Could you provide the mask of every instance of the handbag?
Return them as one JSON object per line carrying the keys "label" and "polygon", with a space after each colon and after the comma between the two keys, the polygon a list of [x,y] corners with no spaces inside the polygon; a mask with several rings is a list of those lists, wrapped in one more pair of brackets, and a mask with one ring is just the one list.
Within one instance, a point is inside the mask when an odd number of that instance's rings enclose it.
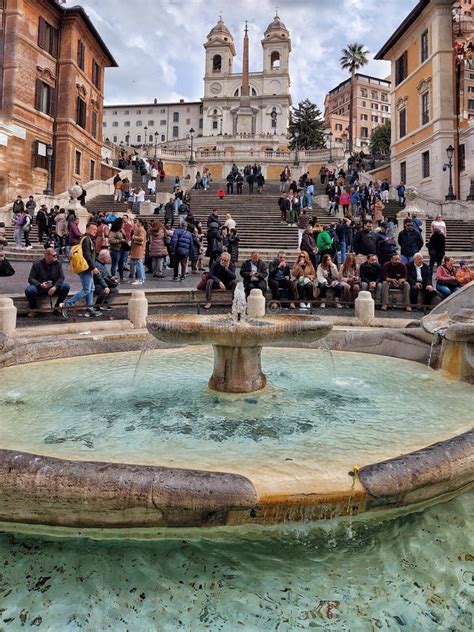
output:
{"label": "handbag", "polygon": [[198,290],[205,290],[208,279],[209,281],[210,276],[209,272],[202,272],[201,277],[197,287]]}
{"label": "handbag", "polygon": [[16,273],[14,269],[10,263],[6,258],[2,258],[4,259],[0,259],[0,277],[7,277],[12,276]]}

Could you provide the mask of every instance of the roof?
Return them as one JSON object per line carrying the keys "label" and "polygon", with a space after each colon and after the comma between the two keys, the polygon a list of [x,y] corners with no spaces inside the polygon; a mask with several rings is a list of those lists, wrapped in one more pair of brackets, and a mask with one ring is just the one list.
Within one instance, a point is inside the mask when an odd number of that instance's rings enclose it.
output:
{"label": "roof", "polygon": [[412,25],[422,13],[427,6],[429,5],[431,0],[420,0],[418,3],[410,13],[403,21],[375,56],[374,60],[383,60],[387,54],[391,49]]}
{"label": "roof", "polygon": [[200,101],[176,101],[174,102],[143,103],[113,104],[109,104],[111,105],[104,104],[104,109],[136,108],[141,107],[145,108],[169,106],[179,106],[200,105],[203,103]]}
{"label": "roof", "polygon": [[[361,73],[356,73],[354,78],[373,80],[387,84],[387,87],[390,87],[392,81],[383,78],[371,76]],[[337,92],[344,86],[350,84],[352,78],[348,78],[340,83],[334,88],[330,90],[328,94],[331,95]]]}
{"label": "roof", "polygon": [[288,30],[284,23],[281,20],[278,15],[279,14],[276,14],[272,22],[270,23],[265,31],[265,35],[266,34],[271,31],[276,30],[280,31],[283,30],[287,32],[288,34]]}
{"label": "roof", "polygon": [[212,28],[207,37],[209,38],[213,35],[224,35],[229,37],[233,40],[233,37],[226,25],[224,23],[222,19],[222,17],[221,16],[217,24]]}
{"label": "roof", "polygon": [[50,5],[54,6],[55,9],[62,13],[64,17],[69,16],[77,16],[81,18],[100,47],[102,51],[108,59],[110,63],[109,67],[119,67],[116,61],[100,35],[86,12],[83,7],[78,5],[70,7],[64,7],[55,0],[48,0]]}

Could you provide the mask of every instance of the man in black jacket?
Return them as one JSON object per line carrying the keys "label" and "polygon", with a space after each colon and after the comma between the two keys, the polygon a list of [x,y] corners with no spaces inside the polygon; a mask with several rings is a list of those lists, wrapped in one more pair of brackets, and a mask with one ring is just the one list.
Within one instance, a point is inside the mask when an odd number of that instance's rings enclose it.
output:
{"label": "man in black jacket", "polygon": [[412,262],[415,254],[420,251],[424,244],[423,239],[419,232],[414,229],[413,219],[406,219],[404,225],[404,229],[399,232],[398,237],[398,242],[400,246],[401,262],[406,265]]}
{"label": "man in black jacket", "polygon": [[206,285],[206,298],[207,302],[204,306],[204,309],[210,309],[211,305],[212,291],[213,289],[228,290],[234,290],[236,285],[236,278],[235,267],[231,260],[231,255],[227,252],[223,252],[218,261],[215,261],[210,267],[208,279]]}
{"label": "man in black jacket", "polygon": [[[58,261],[58,257],[54,248],[47,248],[43,258],[33,263],[28,279],[28,285],[25,290],[25,294],[28,300],[30,310],[36,310],[37,308],[37,297],[46,294],[51,297],[56,296],[56,307],[64,301],[69,292],[70,286],[66,284],[61,262]],[[32,311],[27,316],[34,317],[37,313]]]}
{"label": "man in black jacket", "polygon": [[267,267],[263,261],[261,260],[257,251],[252,251],[250,259],[245,261],[241,267],[240,274],[243,279],[246,297],[248,297],[252,289],[260,289],[264,295],[267,288],[266,280],[267,274]]}
{"label": "man in black jacket", "polygon": [[63,317],[68,318],[69,314],[69,309],[82,299],[86,300],[87,309],[84,315],[86,317],[91,317],[102,316],[102,312],[94,309],[93,305],[94,289],[94,275],[98,275],[99,271],[95,264],[96,255],[95,250],[95,239],[97,232],[97,225],[93,223],[89,223],[86,228],[86,232],[84,236],[81,240],[83,256],[88,266],[87,270],[77,273],[81,282],[81,290],[62,304]]}
{"label": "man in black jacket", "polygon": [[355,254],[368,256],[377,252],[377,236],[373,229],[373,225],[371,221],[366,221],[362,230],[359,230],[355,236],[353,242],[353,246]]}
{"label": "man in black jacket", "polygon": [[366,261],[360,267],[361,288],[365,291],[375,291],[375,300],[378,305],[381,301],[382,285],[382,267],[378,264],[376,254],[369,254]]}
{"label": "man in black jacket", "polygon": [[428,266],[424,263],[424,259],[422,253],[415,253],[413,262],[409,263],[407,267],[408,279],[410,286],[410,301],[412,305],[417,305],[419,298],[422,305],[430,305],[437,293],[432,284],[432,275]]}
{"label": "man in black jacket", "polygon": [[279,298],[279,289],[284,290],[287,294],[290,301],[290,308],[295,310],[294,298],[295,300],[293,284],[291,280],[291,272],[290,267],[287,261],[287,257],[285,252],[280,251],[275,259],[270,263],[269,270],[269,278],[268,283],[272,293],[272,299],[276,302]]}

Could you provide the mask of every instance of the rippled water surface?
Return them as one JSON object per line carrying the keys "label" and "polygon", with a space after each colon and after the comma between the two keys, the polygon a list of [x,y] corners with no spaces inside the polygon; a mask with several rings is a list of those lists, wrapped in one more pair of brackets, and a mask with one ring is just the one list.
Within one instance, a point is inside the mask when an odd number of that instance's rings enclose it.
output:
{"label": "rippled water surface", "polygon": [[0,443],[2,447],[82,459],[101,459],[237,470],[244,464],[253,466],[257,462],[270,472],[282,471],[291,463],[292,468],[301,468],[302,475],[310,462],[312,470],[324,471],[330,464],[338,463],[350,466],[408,451],[472,427],[473,409],[473,388],[462,383],[449,381],[423,365],[382,357],[349,353],[334,353],[334,364],[327,352],[302,349],[266,349],[263,355],[263,365],[271,386],[264,393],[241,396],[223,396],[208,391],[207,381],[212,371],[212,348],[149,351],[138,363],[139,353],[100,355],[34,364],[2,370],[2,389],[0,393]]}
{"label": "rippled water surface", "polygon": [[96,542],[77,539],[59,540],[0,534],[0,629],[14,631],[36,629],[63,632],[82,630],[97,632],[104,630],[144,632],[159,631],[272,631],[319,630],[341,632],[403,631],[410,632],[470,632],[473,628],[474,567],[473,530],[474,495],[467,494],[457,499],[415,514],[376,525],[343,522],[331,525],[226,531],[224,535],[203,537],[182,532],[169,539],[149,543],[127,542]]}

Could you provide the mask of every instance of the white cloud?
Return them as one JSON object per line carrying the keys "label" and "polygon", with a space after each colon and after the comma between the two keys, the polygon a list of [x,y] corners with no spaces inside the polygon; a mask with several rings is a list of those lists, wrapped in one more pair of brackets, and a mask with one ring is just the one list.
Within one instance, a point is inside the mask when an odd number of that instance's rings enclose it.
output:
{"label": "white cloud", "polygon": [[[233,34],[237,51],[234,68],[237,73],[241,68],[242,43],[245,19],[249,20],[250,54],[251,71],[261,70],[263,58],[261,44],[264,30],[272,20],[278,4],[280,17],[289,29],[293,48],[290,59],[291,89],[294,104],[306,98],[315,102],[322,110],[325,94],[348,76],[339,66],[341,51],[347,44],[356,41],[365,45],[371,52],[369,64],[361,71],[384,78],[389,74],[389,65],[384,62],[373,61],[373,56],[394,30],[416,4],[416,0],[398,0],[394,3],[377,0],[312,0],[235,0],[231,3],[221,0],[136,0],[87,0],[83,5],[119,64],[119,68],[106,70],[106,103],[119,103],[152,101],[155,97],[162,102],[180,99],[197,100],[202,97],[205,53],[203,46],[209,31],[215,24],[222,8],[224,21]],[[77,4],[77,0],[68,0],[67,5]]]}

